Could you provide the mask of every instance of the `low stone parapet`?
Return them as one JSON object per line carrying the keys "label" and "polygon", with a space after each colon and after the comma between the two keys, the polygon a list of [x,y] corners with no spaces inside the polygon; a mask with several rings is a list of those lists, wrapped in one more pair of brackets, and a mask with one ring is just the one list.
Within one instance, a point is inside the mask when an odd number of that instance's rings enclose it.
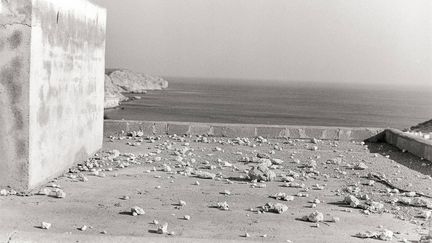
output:
{"label": "low stone parapet", "polygon": [[117,135],[122,132],[142,131],[146,135],[204,135],[218,137],[252,137],[261,136],[267,138],[282,138],[309,139],[313,138],[325,140],[353,140],[362,141],[380,134],[385,129],[377,128],[360,128],[338,127],[301,126],[273,125],[251,124],[233,124],[211,123],[172,122],[144,121],[105,120],[105,126],[104,131],[106,136]]}
{"label": "low stone parapet", "polygon": [[427,160],[432,161],[432,141],[428,140],[409,134],[408,134],[396,129],[386,129],[384,138],[386,143],[390,144],[397,147],[402,150],[409,152],[419,157]]}

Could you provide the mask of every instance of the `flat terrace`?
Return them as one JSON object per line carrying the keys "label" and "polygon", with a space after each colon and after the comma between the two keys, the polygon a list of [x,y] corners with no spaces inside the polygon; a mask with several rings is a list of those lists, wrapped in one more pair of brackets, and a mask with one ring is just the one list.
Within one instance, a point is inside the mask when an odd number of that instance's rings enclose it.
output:
{"label": "flat terrace", "polygon": [[[432,207],[432,164],[384,143],[369,143],[346,141],[303,139],[232,138],[170,135],[148,136],[138,132],[105,138],[103,151],[90,160],[73,168],[67,173],[41,188],[41,195],[36,194],[0,196],[0,213],[2,222],[0,230],[0,242],[120,242],[163,242],[167,241],[186,242],[231,242],[245,241],[278,242],[374,242],[377,239],[361,239],[357,233],[373,232],[367,236],[384,239],[393,233],[391,241],[416,241],[428,234],[429,227],[427,218]],[[270,212],[277,203],[285,204],[288,209],[280,213]],[[146,214],[133,216],[130,209],[135,206],[142,208]],[[167,232],[158,235],[157,229],[166,222],[168,226]],[[324,217],[311,217],[312,223],[304,218],[317,211]],[[49,230],[41,229],[41,222],[51,223]],[[280,199],[271,198],[279,193]]]}

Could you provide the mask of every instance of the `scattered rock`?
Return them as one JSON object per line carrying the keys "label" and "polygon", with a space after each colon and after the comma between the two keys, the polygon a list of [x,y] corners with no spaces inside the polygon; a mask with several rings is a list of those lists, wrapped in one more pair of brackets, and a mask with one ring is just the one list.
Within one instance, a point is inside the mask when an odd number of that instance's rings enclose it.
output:
{"label": "scattered rock", "polygon": [[267,167],[262,165],[258,165],[260,166],[255,166],[249,171],[248,176],[250,180],[265,181],[274,181],[276,177],[276,176],[275,172],[274,172]]}
{"label": "scattered rock", "polygon": [[355,208],[359,207],[361,203],[359,199],[358,200],[355,196],[349,195],[345,197],[344,202],[354,208]]}
{"label": "scattered rock", "polygon": [[141,215],[145,214],[145,211],[141,208],[137,206],[135,206],[131,208],[131,214],[134,216]]}
{"label": "scattered rock", "polygon": [[222,210],[227,211],[229,210],[229,206],[227,202],[226,201],[224,202],[219,202],[216,207]]}
{"label": "scattered rock", "polygon": [[88,228],[88,226],[84,225],[78,229],[81,231],[86,231]]}
{"label": "scattered rock", "polygon": [[269,202],[270,203],[267,203],[263,206],[261,208],[263,212],[270,212],[274,213],[281,214],[287,211],[288,210],[288,206],[284,204],[278,203],[274,204]]}
{"label": "scattered rock", "polygon": [[432,201],[425,198],[419,197],[410,198],[408,197],[403,197],[399,199],[398,202],[403,204],[418,207],[425,207],[431,209],[432,209]]}
{"label": "scattered rock", "polygon": [[231,192],[229,190],[225,190],[222,192],[220,192],[220,194],[227,195],[231,195]]}
{"label": "scattered rock", "polygon": [[216,178],[216,174],[210,173],[211,172],[200,171],[196,171],[195,174],[196,177],[203,179],[214,179]]}
{"label": "scattered rock", "polygon": [[9,191],[5,189],[1,189],[3,190],[0,190],[0,196],[8,196],[9,195]]}
{"label": "scattered rock", "polygon": [[354,236],[356,237],[361,238],[372,238],[381,240],[386,241],[391,241],[393,238],[394,233],[392,231],[385,229],[379,232],[367,231],[363,233],[358,233]]}
{"label": "scattered rock", "polygon": [[49,197],[50,196],[58,198],[64,198],[66,197],[66,193],[61,189],[57,188],[52,189],[49,193]]}
{"label": "scattered rock", "polygon": [[279,159],[271,159],[272,164],[279,165],[283,164],[285,162],[283,160]]}
{"label": "scattered rock", "polygon": [[324,221],[324,217],[323,213],[316,211],[314,212],[309,215],[303,217],[303,220],[315,223],[322,222]]}
{"label": "scattered rock", "polygon": [[368,167],[365,163],[361,162],[356,165],[354,167],[355,170],[363,170],[368,169]]}
{"label": "scattered rock", "polygon": [[340,221],[340,218],[338,217],[333,217],[332,220],[333,223],[336,223]]}
{"label": "scattered rock", "polygon": [[289,201],[293,201],[294,200],[294,196],[288,195],[285,193],[284,193],[281,192],[277,193],[269,197],[276,199],[277,200]]}
{"label": "scattered rock", "polygon": [[168,232],[168,223],[164,223],[163,225],[158,226],[157,231],[158,234],[167,234]]}
{"label": "scattered rock", "polygon": [[49,230],[51,227],[51,223],[43,222],[42,221],[40,228],[42,229]]}

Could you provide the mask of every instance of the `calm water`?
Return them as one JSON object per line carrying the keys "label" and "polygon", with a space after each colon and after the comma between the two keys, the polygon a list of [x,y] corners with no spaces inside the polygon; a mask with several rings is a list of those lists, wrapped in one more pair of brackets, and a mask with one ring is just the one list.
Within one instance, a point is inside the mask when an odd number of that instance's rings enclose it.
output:
{"label": "calm water", "polygon": [[167,79],[171,82],[169,89],[162,91],[151,91],[142,96],[142,100],[136,100],[122,105],[120,109],[111,110],[106,112],[107,119],[114,119],[164,121],[185,121],[227,123],[248,123],[294,125],[343,126],[386,127],[405,128],[432,118],[432,90],[428,88],[406,88],[359,86],[354,87],[348,86],[321,84],[302,84],[296,83],[282,84],[263,82],[256,84],[211,80],[202,81],[194,80]]}

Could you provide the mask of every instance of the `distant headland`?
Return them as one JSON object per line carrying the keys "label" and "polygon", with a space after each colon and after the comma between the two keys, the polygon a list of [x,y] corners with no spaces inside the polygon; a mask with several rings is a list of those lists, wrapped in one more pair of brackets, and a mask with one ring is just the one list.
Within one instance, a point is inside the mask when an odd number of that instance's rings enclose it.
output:
{"label": "distant headland", "polygon": [[121,93],[146,93],[147,90],[160,90],[168,88],[168,81],[164,80],[163,78],[135,72],[125,69],[106,69],[105,82],[105,96],[104,109],[118,107],[120,103],[129,99]]}

